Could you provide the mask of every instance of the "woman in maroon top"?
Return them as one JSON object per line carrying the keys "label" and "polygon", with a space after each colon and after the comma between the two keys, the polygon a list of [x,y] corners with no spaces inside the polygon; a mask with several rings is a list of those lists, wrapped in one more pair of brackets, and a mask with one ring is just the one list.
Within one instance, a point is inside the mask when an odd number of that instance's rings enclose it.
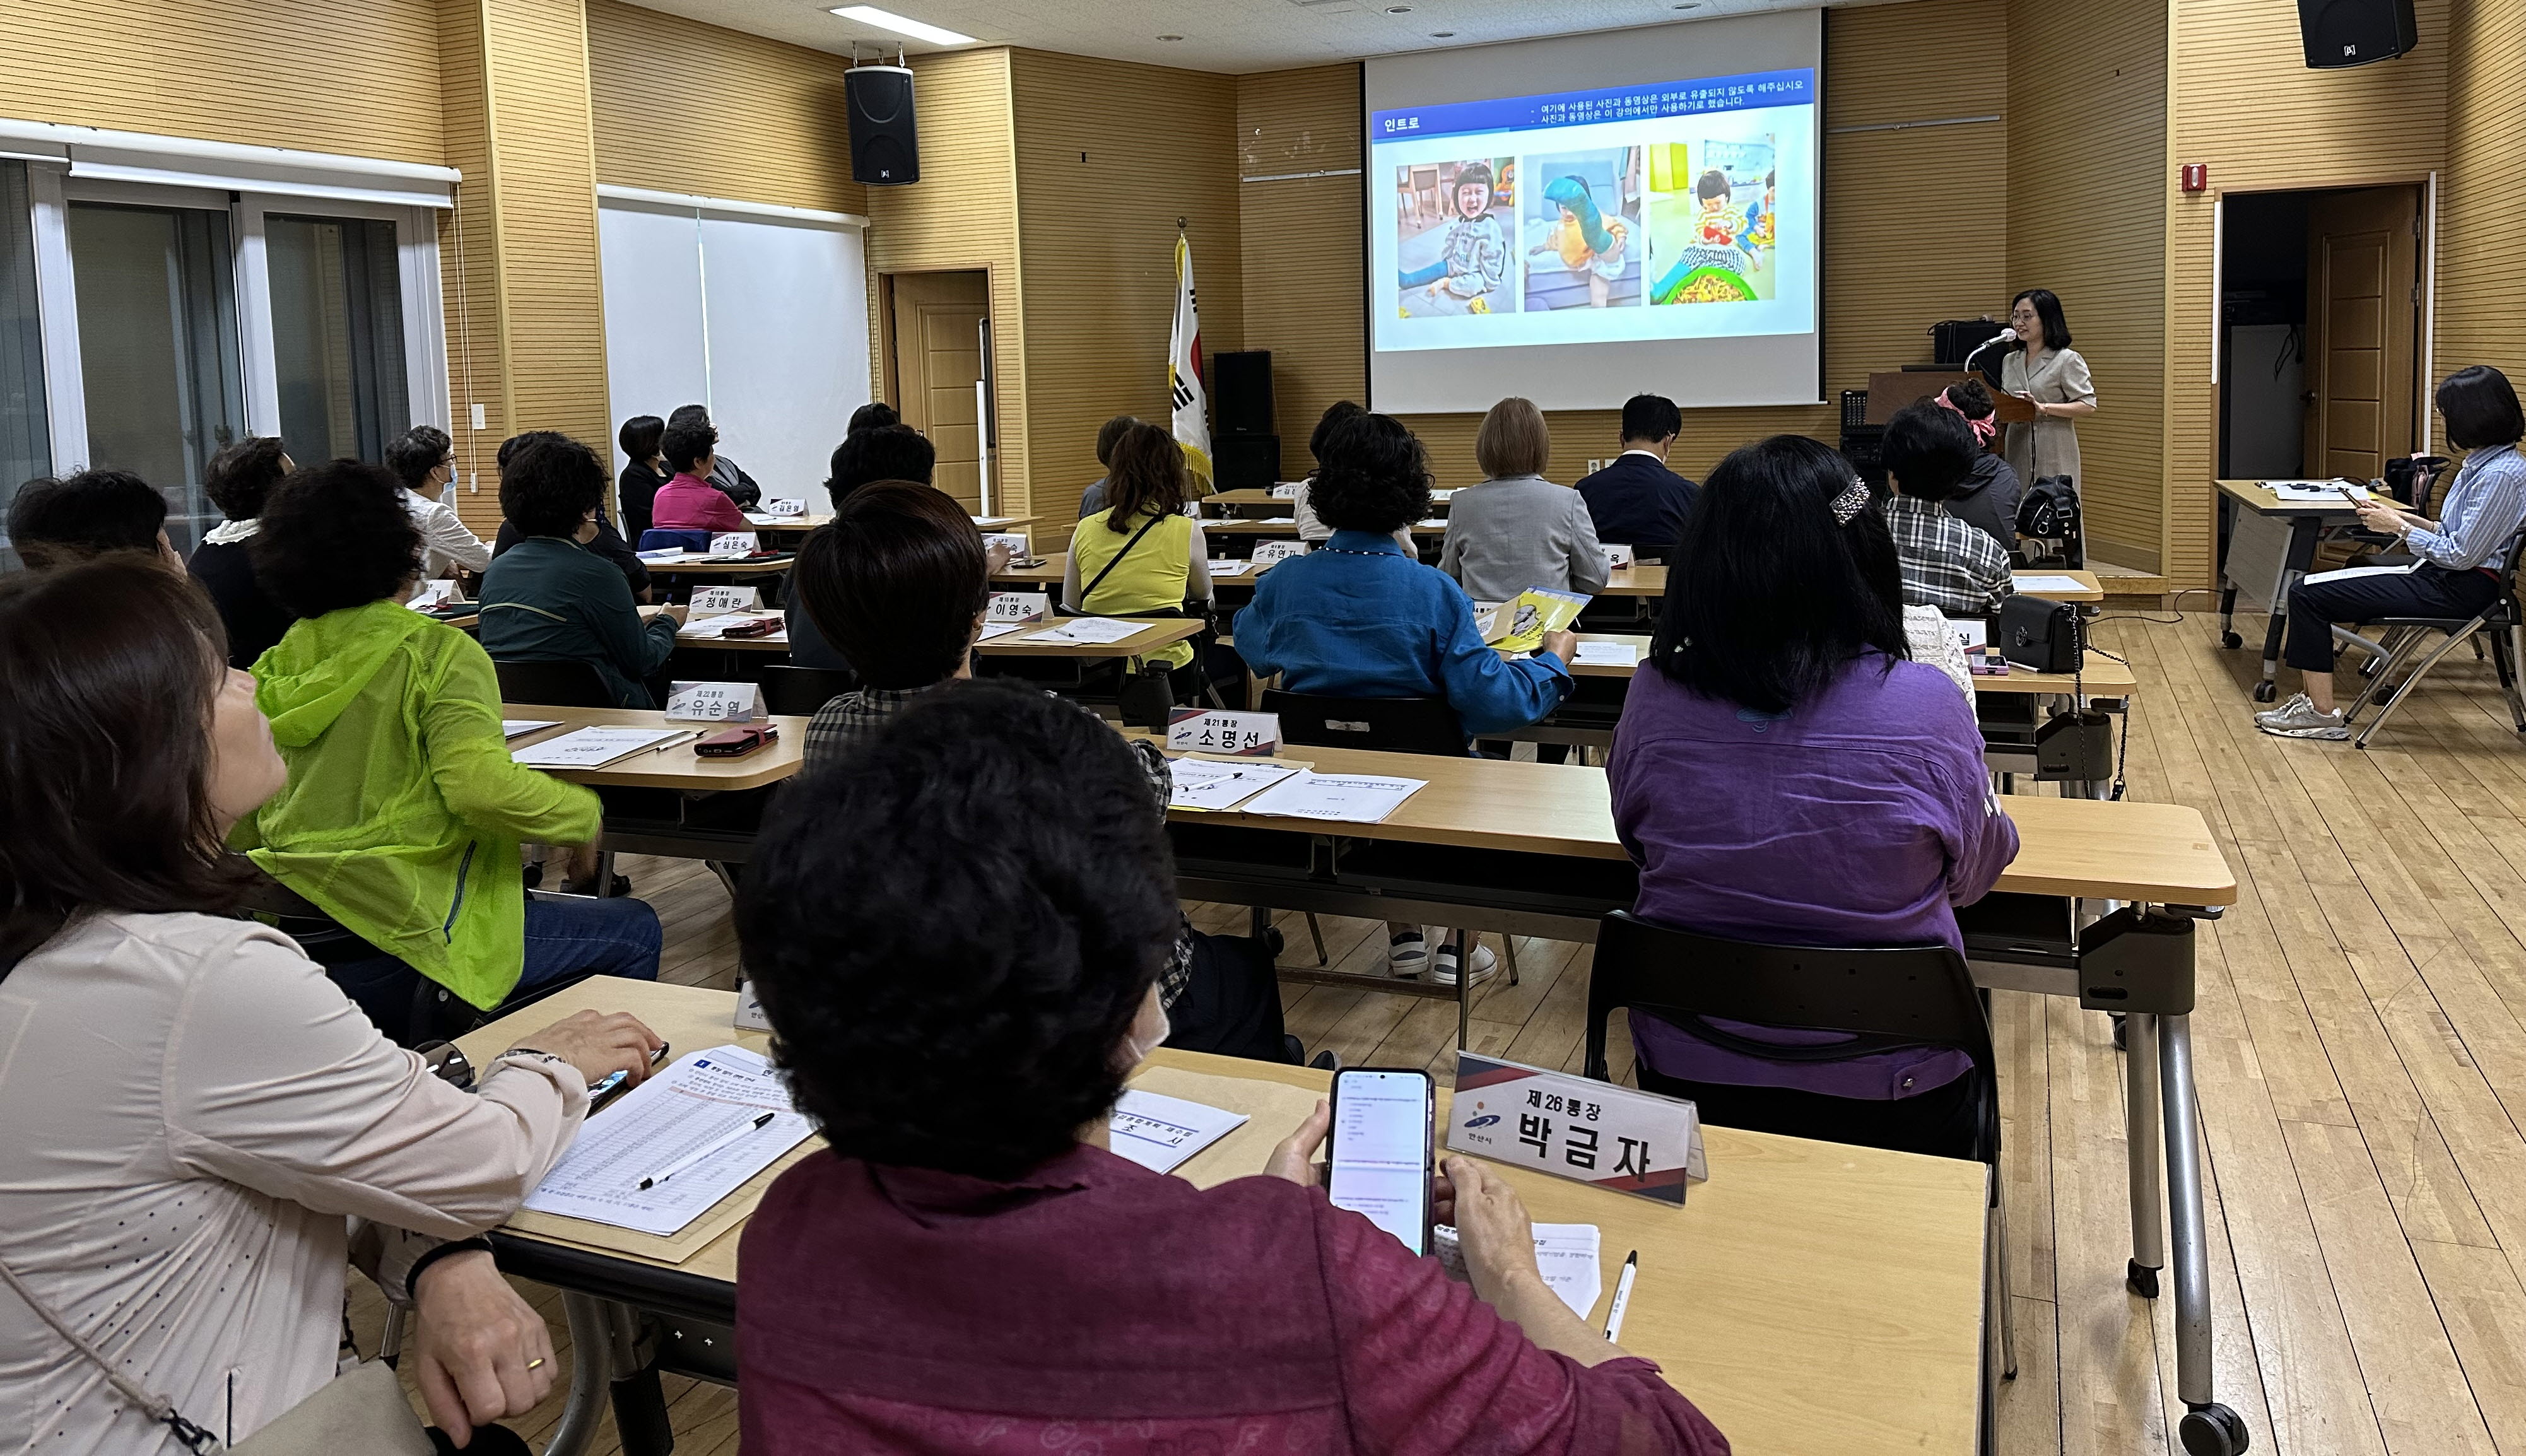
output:
{"label": "woman in maroon top", "polygon": [[839,1451],[1007,1453],[1091,1448],[1106,1456],[1218,1451],[1724,1454],[1725,1438],[1646,1362],[1592,1333],[1541,1281],[1523,1206],[1505,1181],[1466,1159],[1448,1159],[1440,1215],[1460,1227],[1472,1287],[1322,1195],[1311,1167],[1330,1121],[1323,1106],[1276,1151],[1269,1173],[1201,1190],[1109,1153],[1104,1123],[1130,1069],[1168,1034],[1154,986],[1178,927],[1173,869],[1139,766],[1109,728],[1073,706],[1005,683],[959,682],[933,689],[859,752],[790,786],[765,831],[739,899],[738,932],[797,1099],[833,1144],[778,1180],[747,1228],[740,1259],[737,1340],[748,1456]]}

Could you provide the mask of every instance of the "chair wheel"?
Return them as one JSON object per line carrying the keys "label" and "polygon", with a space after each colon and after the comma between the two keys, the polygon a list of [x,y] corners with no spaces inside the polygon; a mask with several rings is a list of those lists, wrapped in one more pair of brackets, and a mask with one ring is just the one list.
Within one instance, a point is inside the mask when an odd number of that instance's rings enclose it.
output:
{"label": "chair wheel", "polygon": [[2212,1403],[2191,1409],[2179,1424],[2182,1447],[2191,1456],[2240,1456],[2249,1448],[2249,1433],[2242,1418],[2224,1404]]}
{"label": "chair wheel", "polygon": [[2141,1297],[2153,1300],[2159,1296],[2159,1271],[2140,1264],[2135,1260],[2127,1262],[2126,1283],[2130,1290]]}
{"label": "chair wheel", "polygon": [[2277,696],[2276,682],[2268,680],[2257,682],[2252,691],[2253,702],[2268,703],[2275,701]]}
{"label": "chair wheel", "polygon": [[2244,640],[2240,633],[2231,630],[2222,632],[2220,641],[2223,648],[2232,650],[2242,647]]}

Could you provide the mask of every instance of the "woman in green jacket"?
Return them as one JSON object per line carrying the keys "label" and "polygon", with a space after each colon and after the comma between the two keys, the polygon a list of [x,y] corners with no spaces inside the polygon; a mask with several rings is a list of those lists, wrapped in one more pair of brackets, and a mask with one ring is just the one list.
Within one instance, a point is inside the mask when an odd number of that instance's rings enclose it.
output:
{"label": "woman in green jacket", "polygon": [[237,826],[229,841],[268,874],[368,942],[375,955],[328,965],[328,973],[390,1036],[407,1032],[424,978],[447,997],[487,1012],[518,992],[581,973],[655,979],[662,932],[653,910],[638,899],[526,899],[520,867],[522,842],[586,845],[598,835],[601,806],[594,792],[514,764],[501,728],[498,680],[485,651],[466,634],[403,606],[419,571],[420,541],[393,477],[380,468],[345,460],[295,471],[270,496],[249,552],[259,582],[301,620],[256,664],[257,695],[288,770],[288,786]]}

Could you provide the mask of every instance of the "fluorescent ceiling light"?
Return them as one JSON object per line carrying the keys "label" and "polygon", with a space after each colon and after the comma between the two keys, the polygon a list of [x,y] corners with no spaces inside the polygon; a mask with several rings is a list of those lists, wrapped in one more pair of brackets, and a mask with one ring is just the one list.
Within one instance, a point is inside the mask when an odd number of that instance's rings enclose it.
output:
{"label": "fluorescent ceiling light", "polygon": [[850,5],[832,9],[830,13],[838,17],[863,23],[935,44],[955,45],[975,43],[976,37],[914,20],[870,5]]}

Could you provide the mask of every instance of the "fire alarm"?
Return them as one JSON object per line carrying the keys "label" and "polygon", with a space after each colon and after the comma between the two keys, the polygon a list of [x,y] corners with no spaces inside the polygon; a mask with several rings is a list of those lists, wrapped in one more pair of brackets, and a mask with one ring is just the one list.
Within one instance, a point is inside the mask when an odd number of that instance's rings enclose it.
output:
{"label": "fire alarm", "polygon": [[2208,190],[2208,166],[2202,163],[2183,164],[2180,170],[2182,190],[2187,193],[2199,193]]}

